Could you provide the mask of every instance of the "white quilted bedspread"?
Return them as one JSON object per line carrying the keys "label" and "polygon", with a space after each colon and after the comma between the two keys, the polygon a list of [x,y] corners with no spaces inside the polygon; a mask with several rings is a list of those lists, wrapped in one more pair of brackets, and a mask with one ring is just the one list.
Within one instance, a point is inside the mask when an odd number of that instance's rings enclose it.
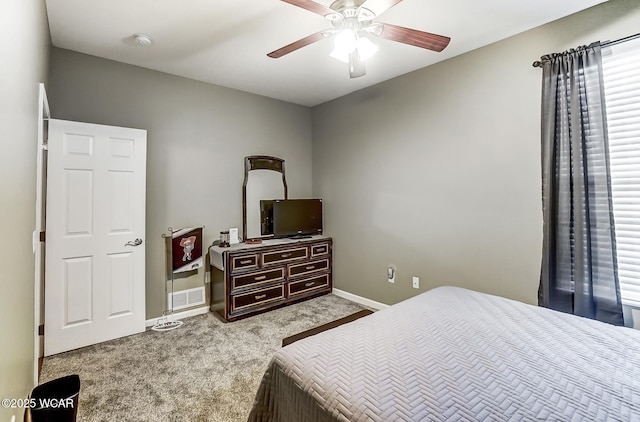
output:
{"label": "white quilted bedspread", "polygon": [[249,421],[309,422],[316,421],[640,421],[640,331],[606,324],[459,288],[440,287],[353,322],[291,344],[276,354],[263,378]]}

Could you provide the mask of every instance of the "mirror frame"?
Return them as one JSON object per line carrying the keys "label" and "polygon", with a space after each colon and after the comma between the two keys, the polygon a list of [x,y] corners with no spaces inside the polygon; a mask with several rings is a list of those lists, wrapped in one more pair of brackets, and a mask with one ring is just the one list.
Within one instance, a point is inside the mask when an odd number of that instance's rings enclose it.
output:
{"label": "mirror frame", "polygon": [[[246,188],[248,180],[249,172],[253,170],[270,170],[282,173],[282,180],[284,191],[284,199],[288,199],[288,191],[285,174],[284,159],[271,156],[262,155],[246,156],[245,161],[244,177],[242,195],[243,227],[243,242],[247,242],[247,205]],[[256,239],[264,237],[265,236],[256,237]]]}

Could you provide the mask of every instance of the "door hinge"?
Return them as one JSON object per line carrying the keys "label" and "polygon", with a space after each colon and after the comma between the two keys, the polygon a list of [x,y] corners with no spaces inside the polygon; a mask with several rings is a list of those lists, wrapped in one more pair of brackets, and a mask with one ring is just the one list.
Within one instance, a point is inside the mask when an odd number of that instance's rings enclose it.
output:
{"label": "door hinge", "polygon": [[39,336],[43,336],[44,334],[44,324],[40,324],[38,327],[38,334]]}
{"label": "door hinge", "polygon": [[41,231],[39,234],[39,238],[40,242],[45,242],[46,240],[46,233],[45,231]]}

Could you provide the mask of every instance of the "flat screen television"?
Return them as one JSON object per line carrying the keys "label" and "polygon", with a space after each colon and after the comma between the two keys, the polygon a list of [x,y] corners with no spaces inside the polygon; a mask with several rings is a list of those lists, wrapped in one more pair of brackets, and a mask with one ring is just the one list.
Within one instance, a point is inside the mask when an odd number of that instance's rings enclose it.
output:
{"label": "flat screen television", "polygon": [[291,199],[287,200],[274,200],[272,204],[272,227],[274,237],[279,238],[287,237],[304,238],[323,233],[323,226],[322,203],[322,199]]}

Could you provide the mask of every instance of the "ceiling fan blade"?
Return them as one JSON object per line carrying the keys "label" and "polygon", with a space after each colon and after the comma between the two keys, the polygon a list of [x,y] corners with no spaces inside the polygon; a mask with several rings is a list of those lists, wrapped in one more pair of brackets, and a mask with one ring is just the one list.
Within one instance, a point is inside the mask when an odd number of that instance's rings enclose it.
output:
{"label": "ceiling fan blade", "polygon": [[394,6],[403,0],[368,0],[359,7],[367,9],[373,12],[377,16],[378,16]]}
{"label": "ceiling fan blade", "polygon": [[439,52],[445,49],[450,41],[449,37],[439,35],[421,31],[384,23],[384,26],[380,35],[380,37],[391,40],[419,47]]}
{"label": "ceiling fan blade", "polygon": [[299,49],[303,47],[323,39],[326,37],[325,33],[328,32],[323,30],[305,37],[287,45],[269,53],[266,55],[272,58],[279,58],[283,56]]}
{"label": "ceiling fan blade", "polygon": [[336,13],[335,11],[326,6],[311,0],[281,0],[287,3],[300,7],[304,9],[320,15],[325,16]]}
{"label": "ceiling fan blade", "polygon": [[363,76],[367,73],[363,62],[360,57],[358,50],[357,49],[349,54],[349,70],[350,78],[355,78]]}

